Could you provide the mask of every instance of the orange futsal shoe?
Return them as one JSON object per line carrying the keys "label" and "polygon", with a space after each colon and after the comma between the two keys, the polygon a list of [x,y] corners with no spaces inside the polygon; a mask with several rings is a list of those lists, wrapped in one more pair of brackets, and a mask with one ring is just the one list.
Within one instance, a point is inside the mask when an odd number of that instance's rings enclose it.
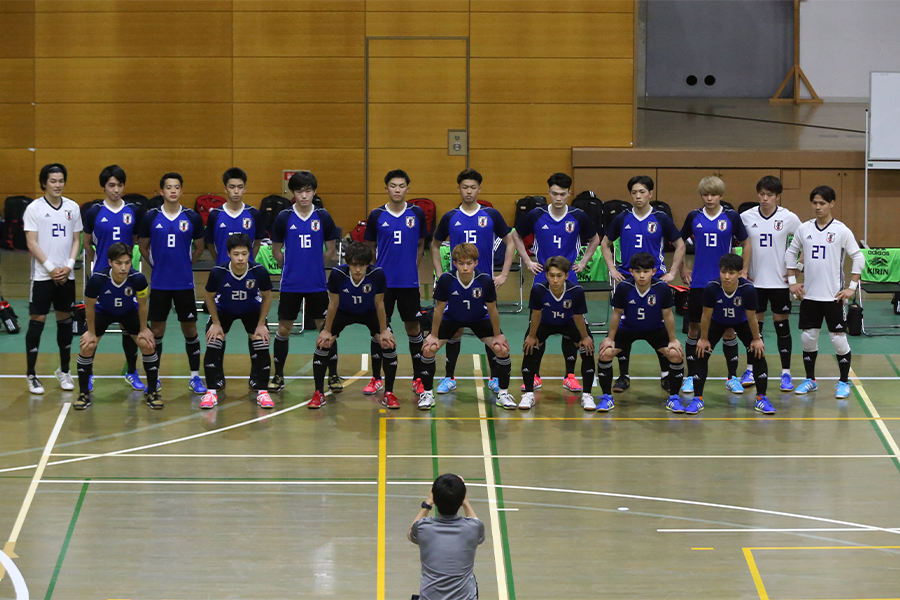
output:
{"label": "orange futsal shoe", "polygon": [[363,390],[363,395],[373,395],[382,390],[384,386],[382,379],[378,378],[372,377],[369,383]]}
{"label": "orange futsal shoe", "polygon": [[320,408],[326,404],[326,398],[322,392],[316,391],[307,406],[308,409],[316,409]]}

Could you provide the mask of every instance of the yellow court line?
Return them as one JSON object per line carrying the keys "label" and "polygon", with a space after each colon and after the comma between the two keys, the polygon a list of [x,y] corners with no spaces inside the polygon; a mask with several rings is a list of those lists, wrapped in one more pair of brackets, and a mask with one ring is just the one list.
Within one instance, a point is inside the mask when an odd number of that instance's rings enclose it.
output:
{"label": "yellow court line", "polygon": [[900,546],[808,546],[806,547],[748,547],[747,550],[848,550],[881,549],[900,549]]}
{"label": "yellow court line", "polygon": [[760,600],[769,600],[769,599],[753,556],[751,548],[743,548],[743,552],[756,588]]}
{"label": "yellow court line", "polygon": [[862,383],[851,368],[849,373],[853,383],[875,421],[875,422],[894,455],[900,454],[900,448],[890,433],[883,421],[889,419],[883,419],[880,415],[868,396],[864,388]]}
{"label": "yellow court line", "polygon": [[385,575],[386,553],[386,430],[386,422],[385,418],[379,418],[379,456],[378,479],[378,518],[377,541],[378,546],[377,555],[377,600],[385,600]]}
{"label": "yellow court line", "polygon": [[[761,422],[782,421],[885,421],[900,420],[900,417],[882,417],[878,416],[868,417],[708,417],[704,416],[698,419],[671,417],[610,417],[601,419],[605,421],[674,421],[691,420],[691,422],[708,421],[757,421]],[[478,420],[513,420],[517,419],[525,421],[584,421],[586,417],[533,417],[526,414],[518,417],[512,416],[519,413],[513,413],[508,416],[498,417],[481,416],[477,417],[411,417],[399,416],[387,417],[391,420],[448,420],[455,421]],[[895,453],[900,454],[900,448],[897,448]]]}
{"label": "yellow court line", "polygon": [[697,547],[695,548],[691,548],[691,550],[700,551],[711,551],[715,549],[713,548],[701,548]]}

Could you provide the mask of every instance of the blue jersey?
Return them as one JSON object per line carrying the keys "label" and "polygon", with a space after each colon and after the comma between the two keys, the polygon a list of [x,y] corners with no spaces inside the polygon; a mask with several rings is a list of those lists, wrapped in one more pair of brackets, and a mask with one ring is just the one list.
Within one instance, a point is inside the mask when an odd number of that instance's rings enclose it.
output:
{"label": "blue jersey", "polygon": [[95,307],[96,313],[115,316],[122,316],[138,310],[138,297],[146,297],[148,293],[148,283],[145,276],[132,268],[122,283],[117,285],[112,278],[110,266],[95,271],[85,286],[84,293],[85,298],[92,298],[97,300]]}
{"label": "blue jersey", "polygon": [[214,246],[217,254],[217,264],[224,265],[230,262],[227,252],[227,240],[230,235],[242,233],[248,235],[251,240],[263,239],[265,233],[259,224],[260,214],[258,209],[245,204],[239,214],[233,215],[227,211],[225,205],[212,209],[207,219],[206,236],[205,240],[208,245]]}
{"label": "blue jersey", "polygon": [[646,252],[651,254],[655,260],[656,272],[655,277],[660,277],[666,273],[664,261],[664,241],[674,242],[682,236],[670,217],[661,211],[651,211],[642,218],[637,217],[633,211],[621,213],[615,217],[606,232],[606,236],[612,241],[620,239],[621,264],[617,267],[623,275],[629,276],[631,257],[640,252]]}
{"label": "blue jersey", "polygon": [[399,215],[395,215],[388,210],[388,204],[371,211],[367,221],[364,237],[367,241],[376,242],[376,265],[384,269],[388,288],[419,288],[418,269],[419,241],[428,236],[428,226],[424,213],[419,207],[407,205],[404,211]]}
{"label": "blue jersey", "polygon": [[104,268],[109,265],[107,255],[109,247],[115,243],[122,242],[130,247],[134,245],[134,238],[140,223],[139,208],[132,204],[124,204],[116,211],[112,210],[105,201],[90,207],[83,221],[84,233],[91,236],[91,243],[95,248],[95,261],[94,268]]}
{"label": "blue jersey", "polygon": [[491,276],[476,269],[472,281],[467,285],[463,285],[458,278],[458,273],[445,273],[439,278],[434,290],[434,300],[447,303],[443,314],[445,319],[459,323],[468,323],[482,321],[490,318],[487,308],[487,303],[496,302],[496,290]]}
{"label": "blue jersey", "polygon": [[327,288],[325,272],[323,246],[326,241],[338,239],[337,232],[331,216],[323,209],[315,208],[304,218],[300,216],[295,207],[282,211],[276,218],[272,232],[272,241],[278,243],[283,243],[284,262],[281,281],[281,292],[305,293],[324,292]]}
{"label": "blue jersey", "polygon": [[586,301],[583,288],[579,285],[566,280],[564,290],[560,297],[555,296],[551,290],[548,282],[534,284],[530,294],[529,309],[542,311],[541,322],[549,325],[560,326],[574,322],[575,315],[583,315],[587,313]]}
{"label": "blue jersey", "polygon": [[252,314],[259,311],[262,303],[261,292],[272,290],[272,284],[267,270],[261,265],[250,262],[244,274],[239,277],[232,273],[230,261],[228,265],[216,265],[210,272],[206,286],[206,291],[215,293],[215,303],[218,311],[230,315],[241,315]]}
{"label": "blue jersey", "polygon": [[658,330],[665,327],[663,316],[663,310],[674,306],[674,298],[669,285],[657,279],[652,279],[650,287],[642,294],[638,289],[633,277],[617,284],[612,301],[613,307],[624,311],[619,323],[619,329],[626,331],[640,333]]}
{"label": "blue jersey", "polygon": [[712,320],[722,325],[731,326],[747,321],[746,310],[757,311],[758,303],[756,291],[752,284],[744,278],[739,278],[737,289],[729,295],[724,290],[720,278],[716,278],[706,285],[703,292],[703,308],[713,308]]}
{"label": "blue jersey", "polygon": [[332,269],[328,280],[328,291],[333,294],[337,294],[339,298],[338,310],[357,315],[371,313],[376,311],[376,294],[385,294],[387,285],[384,270],[377,266],[369,265],[362,279],[359,283],[354,282],[348,265],[344,264]]}
{"label": "blue jersey", "polygon": [[695,254],[690,287],[702,289],[719,275],[719,260],[723,255],[732,252],[732,237],[742,242],[747,239],[748,235],[739,214],[735,211],[722,208],[714,217],[709,217],[703,209],[692,210],[686,218],[681,234],[686,241],[690,238],[694,238]]}
{"label": "blue jersey", "polygon": [[[552,256],[563,256],[575,265],[580,246],[587,244],[598,233],[593,223],[585,213],[577,208],[567,207],[567,213],[559,220],[550,215],[550,206],[541,206],[527,213],[516,230],[519,236],[523,238],[530,234],[534,234],[535,253],[539,263],[543,265]],[[546,273],[540,272],[534,279],[535,284],[546,280]],[[577,282],[575,271],[570,271],[567,278],[573,282]]]}
{"label": "blue jersey", "polygon": [[153,269],[151,277],[151,285],[154,289],[175,290],[194,289],[192,262],[193,241],[204,238],[204,228],[201,218],[195,211],[181,207],[180,212],[173,218],[166,215],[162,208],[149,210],[141,222],[139,237],[143,239],[149,238],[151,263]]}
{"label": "blue jersey", "polygon": [[[501,215],[496,209],[483,207],[479,205],[479,209],[473,215],[468,215],[460,208],[452,209],[441,218],[433,238],[443,242],[449,238],[451,250],[459,244],[464,243],[473,243],[479,251],[478,265],[479,269],[487,273],[493,273],[494,253],[500,242],[511,230]],[[451,263],[451,271],[455,270],[455,266]]]}

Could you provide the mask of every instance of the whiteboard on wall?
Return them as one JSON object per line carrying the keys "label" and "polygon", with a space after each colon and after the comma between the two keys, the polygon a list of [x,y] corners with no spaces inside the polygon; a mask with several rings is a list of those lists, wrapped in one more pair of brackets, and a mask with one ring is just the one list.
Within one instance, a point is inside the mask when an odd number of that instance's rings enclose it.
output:
{"label": "whiteboard on wall", "polygon": [[870,76],[870,127],[868,160],[875,160],[896,161],[900,160],[900,73],[892,72],[872,72]]}

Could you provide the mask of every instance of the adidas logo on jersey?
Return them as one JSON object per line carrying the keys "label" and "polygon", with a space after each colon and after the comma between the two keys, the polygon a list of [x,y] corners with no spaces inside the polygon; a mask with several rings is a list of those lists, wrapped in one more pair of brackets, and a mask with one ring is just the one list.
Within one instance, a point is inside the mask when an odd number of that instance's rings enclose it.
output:
{"label": "adidas logo on jersey", "polygon": [[812,239],[811,235],[808,235],[806,239]]}
{"label": "adidas logo on jersey", "polygon": [[383,222],[381,226],[384,227],[388,227],[390,226],[388,222]]}
{"label": "adidas logo on jersey", "polygon": [[722,303],[724,302],[720,299],[716,301],[718,302],[716,303]]}
{"label": "adidas logo on jersey", "polygon": [[102,222],[108,222],[108,219],[104,217],[101,221]]}
{"label": "adidas logo on jersey", "polygon": [[695,226],[699,229],[702,228],[702,223],[699,223]]}
{"label": "adidas logo on jersey", "polygon": [[549,229],[548,225],[545,224],[542,228],[542,229],[547,230],[545,229]]}
{"label": "adidas logo on jersey", "polygon": [[755,223],[754,223],[751,228],[758,228],[758,225]]}
{"label": "adidas logo on jersey", "polygon": [[630,224],[624,227],[625,230],[630,230],[631,228]]}
{"label": "adidas logo on jersey", "polygon": [[545,301],[544,306],[549,306],[547,307],[551,306],[550,303],[546,302]]}
{"label": "adidas logo on jersey", "polygon": [[291,225],[291,230],[295,230],[297,229],[296,225]]}
{"label": "adidas logo on jersey", "polygon": [[456,226],[460,226],[461,224],[461,222],[457,221],[453,224]]}
{"label": "adidas logo on jersey", "polygon": [[219,225],[220,228],[224,228],[227,227],[225,223],[224,222]]}
{"label": "adidas logo on jersey", "polygon": [[163,226],[162,225],[158,223],[155,228],[159,229],[163,229]]}
{"label": "adidas logo on jersey", "polygon": [[629,304],[636,304],[636,301],[632,299],[632,300],[629,301]]}
{"label": "adidas logo on jersey", "polygon": [[103,293],[106,294],[111,294],[111,291],[109,290],[107,290]]}

